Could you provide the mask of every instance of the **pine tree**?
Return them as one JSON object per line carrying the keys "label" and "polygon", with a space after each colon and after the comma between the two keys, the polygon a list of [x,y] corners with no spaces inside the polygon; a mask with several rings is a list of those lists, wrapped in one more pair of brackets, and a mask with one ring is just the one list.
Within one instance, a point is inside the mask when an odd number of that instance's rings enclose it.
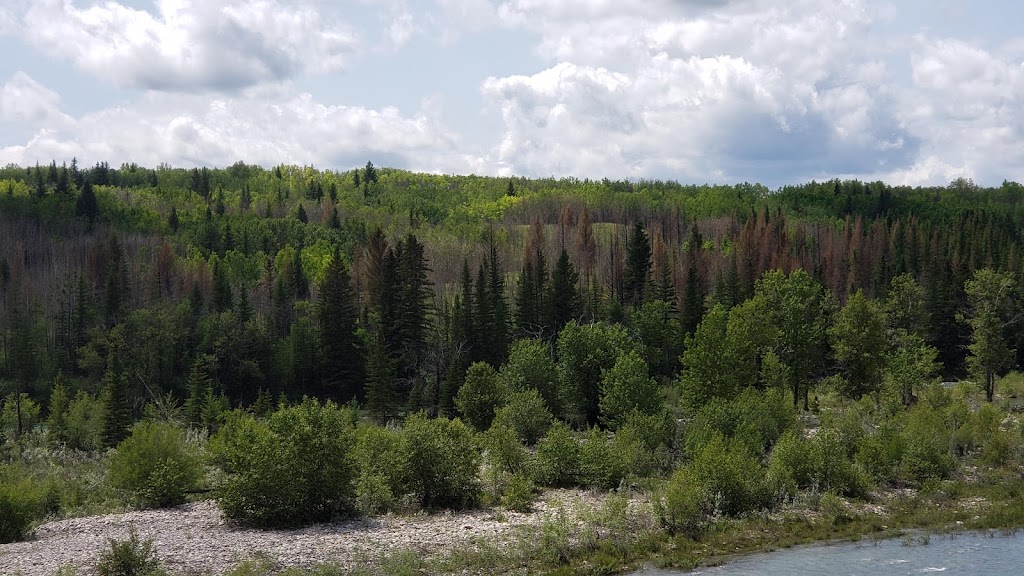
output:
{"label": "pine tree", "polygon": [[203,408],[214,396],[214,376],[216,360],[212,355],[199,355],[194,361],[186,385],[187,396],[184,405],[184,415],[188,422],[194,425],[203,425]]}
{"label": "pine tree", "polygon": [[292,276],[291,280],[293,293],[296,299],[305,299],[309,297],[309,284],[303,269],[302,257],[303,245],[300,243],[296,248],[294,254],[294,259],[292,267]]}
{"label": "pine tree", "polygon": [[133,413],[129,388],[128,378],[115,352],[111,351],[107,361],[107,368],[101,383],[102,392],[105,409],[105,417],[103,431],[103,442],[108,447],[114,447],[128,436],[129,429],[133,421]]}
{"label": "pine tree", "polygon": [[550,293],[550,319],[547,323],[550,327],[552,336],[557,335],[569,321],[579,319],[582,314],[582,304],[578,286],[579,282],[579,277],[564,248],[561,251],[552,274]]}
{"label": "pine tree", "polygon": [[393,361],[386,348],[383,334],[378,328],[372,335],[370,345],[370,352],[367,359],[366,376],[366,389],[367,409],[380,421],[386,421],[390,418],[398,415],[401,400],[395,375],[396,368]]}
{"label": "pine tree", "polygon": [[702,251],[703,239],[695,222],[691,228],[691,234],[688,241],[687,254],[687,275],[680,321],[683,332],[687,335],[693,334],[704,315],[705,309],[705,298],[706,294],[700,274],[699,265],[700,256]]}
{"label": "pine tree", "polygon": [[172,206],[171,211],[168,217],[168,227],[172,233],[176,233],[180,227],[179,219],[176,208]]}
{"label": "pine tree", "polygon": [[510,343],[509,326],[509,314],[505,291],[504,273],[498,257],[497,248],[493,240],[493,233],[490,240],[490,247],[488,265],[488,284],[487,295],[489,299],[489,329],[486,337],[493,341],[492,357],[488,359],[492,366],[500,366],[507,358]]}
{"label": "pine tree", "polygon": [[319,299],[317,303],[317,317],[319,329],[322,366],[321,376],[323,393],[328,397],[342,403],[355,399],[360,401],[363,397],[363,361],[356,334],[356,312],[349,274],[341,258],[340,251],[336,248],[319,287]]}
{"label": "pine tree", "polygon": [[225,312],[231,309],[233,304],[233,296],[232,291],[225,267],[219,258],[212,258],[213,278],[213,296],[212,303],[213,307],[216,312]]}
{"label": "pine tree", "polygon": [[635,306],[639,306],[643,301],[651,263],[651,247],[649,238],[642,222],[636,220],[632,233],[628,235],[626,243],[626,264],[623,279],[623,299]]}
{"label": "pine tree", "polygon": [[94,225],[99,213],[98,203],[92,185],[89,181],[85,181],[81,193],[76,201],[76,206],[75,211],[77,216],[85,218],[90,229]]}

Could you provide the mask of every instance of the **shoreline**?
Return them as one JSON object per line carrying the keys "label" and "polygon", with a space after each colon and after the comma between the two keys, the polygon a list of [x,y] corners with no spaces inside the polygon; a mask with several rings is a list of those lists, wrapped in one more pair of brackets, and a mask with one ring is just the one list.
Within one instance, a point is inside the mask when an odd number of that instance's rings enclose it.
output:
{"label": "shoreline", "polygon": [[133,527],[142,539],[150,539],[169,574],[206,574],[218,576],[236,571],[257,576],[275,574],[290,568],[288,576],[311,574],[328,566],[333,574],[447,573],[454,574],[644,574],[654,570],[689,570],[725,564],[750,555],[809,545],[829,546],[864,540],[892,539],[912,534],[923,535],[1001,530],[1009,534],[1024,526],[1024,506],[1016,496],[1024,491],[1024,481],[1016,473],[1011,477],[948,481],[928,492],[893,490],[873,494],[869,501],[842,501],[842,509],[823,510],[819,495],[804,493],[778,510],[715,520],[698,540],[668,534],[658,525],[649,493],[620,494],[582,490],[545,490],[530,513],[515,513],[496,508],[404,516],[393,515],[355,519],[291,530],[261,530],[238,528],[226,523],[213,501],[196,502],[168,510],[147,510],[53,521],[37,527],[35,539],[0,546],[0,573],[27,576],[51,576],[67,566],[76,566],[76,576],[92,576],[99,553],[114,539],[125,539]]}

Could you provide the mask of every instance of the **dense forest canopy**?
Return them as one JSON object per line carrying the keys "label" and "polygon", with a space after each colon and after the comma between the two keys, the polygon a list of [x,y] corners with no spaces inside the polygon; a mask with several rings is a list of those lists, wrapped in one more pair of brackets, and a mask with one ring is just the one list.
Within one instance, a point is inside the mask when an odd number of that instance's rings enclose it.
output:
{"label": "dense forest canopy", "polygon": [[[123,166],[82,168],[72,163],[0,168],[1,363],[6,392],[23,391],[44,405],[57,375],[94,394],[105,379],[119,381],[132,418],[145,402],[169,393],[185,401],[199,366],[208,373],[210,392],[229,406],[248,405],[263,397],[314,395],[343,402],[357,400],[384,417],[422,409],[432,414],[452,413],[468,366],[481,361],[500,368],[517,338],[538,338],[554,346],[567,323],[614,322],[636,332],[670,330],[656,346],[644,341],[651,375],[667,381],[678,376],[684,336],[693,335],[708,310],[735,308],[753,297],[766,271],[805,271],[826,322],[856,293],[875,301],[891,301],[894,279],[912,284],[921,309],[915,330],[935,350],[948,378],[966,375],[971,342],[969,279],[981,268],[1018,276],[1023,269],[1024,187],[1012,181],[991,189],[960,179],[943,188],[892,187],[880,182],[828,181],[770,190],[758,185],[682,185],[676,182],[501,178],[421,174],[373,166],[342,172],[294,166],[261,167],[239,163],[223,169]],[[806,390],[816,381],[849,368],[840,350],[819,350],[821,358],[804,362],[789,344],[777,348],[797,373],[792,390]],[[569,421],[597,422],[597,400],[582,382],[584,398],[563,400]],[[1007,342],[1001,370],[1021,362],[1020,331],[1005,328]],[[663,320],[648,319],[652,302],[664,302]]]}

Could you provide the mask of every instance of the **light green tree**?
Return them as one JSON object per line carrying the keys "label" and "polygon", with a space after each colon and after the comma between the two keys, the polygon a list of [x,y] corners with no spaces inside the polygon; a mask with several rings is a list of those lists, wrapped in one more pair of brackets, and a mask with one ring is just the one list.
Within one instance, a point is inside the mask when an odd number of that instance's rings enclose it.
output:
{"label": "light green tree", "polygon": [[968,361],[971,367],[982,379],[987,402],[993,401],[995,377],[1012,359],[1013,351],[1010,347],[1006,332],[1008,327],[1015,319],[1015,293],[1018,285],[1012,274],[998,272],[988,269],[976,270],[972,278],[965,283],[965,292],[967,296],[969,307],[963,318],[969,324],[972,333]]}

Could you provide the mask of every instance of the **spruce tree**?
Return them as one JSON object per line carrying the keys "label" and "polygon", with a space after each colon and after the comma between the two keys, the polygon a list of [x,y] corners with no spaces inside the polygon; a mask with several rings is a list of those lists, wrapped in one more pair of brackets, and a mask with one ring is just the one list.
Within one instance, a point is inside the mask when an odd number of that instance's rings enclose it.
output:
{"label": "spruce tree", "polygon": [[336,247],[319,288],[319,298],[316,309],[319,330],[322,365],[321,378],[324,395],[341,403],[363,399],[363,361],[356,333],[356,313],[350,279],[347,269],[341,258],[340,251]]}
{"label": "spruce tree", "polygon": [[578,286],[579,277],[564,248],[563,247],[552,273],[550,293],[550,318],[548,322],[553,335],[557,335],[569,321],[580,318],[582,314],[582,304]]}
{"label": "spruce tree", "polygon": [[688,262],[686,284],[683,297],[683,303],[680,321],[684,334],[688,335],[694,333],[704,315],[705,309],[705,299],[706,293],[700,276],[699,263],[703,240],[695,222],[691,228],[691,234],[688,241],[687,258]]}
{"label": "spruce tree", "polygon": [[652,250],[649,238],[642,222],[636,220],[632,233],[628,235],[626,245],[626,261],[623,279],[623,293],[625,301],[631,303],[635,306],[639,306],[643,301],[651,263]]}
{"label": "spruce tree", "polygon": [[131,403],[128,378],[116,353],[111,350],[107,362],[107,368],[101,383],[102,394],[105,410],[105,417],[103,431],[103,440],[106,447],[114,447],[128,436],[129,430],[133,420],[133,412]]}
{"label": "spruce tree", "polygon": [[188,422],[194,425],[203,425],[203,407],[214,398],[214,380],[212,375],[215,370],[215,359],[212,355],[199,355],[194,361],[186,385],[187,396],[184,405],[184,415]]}

